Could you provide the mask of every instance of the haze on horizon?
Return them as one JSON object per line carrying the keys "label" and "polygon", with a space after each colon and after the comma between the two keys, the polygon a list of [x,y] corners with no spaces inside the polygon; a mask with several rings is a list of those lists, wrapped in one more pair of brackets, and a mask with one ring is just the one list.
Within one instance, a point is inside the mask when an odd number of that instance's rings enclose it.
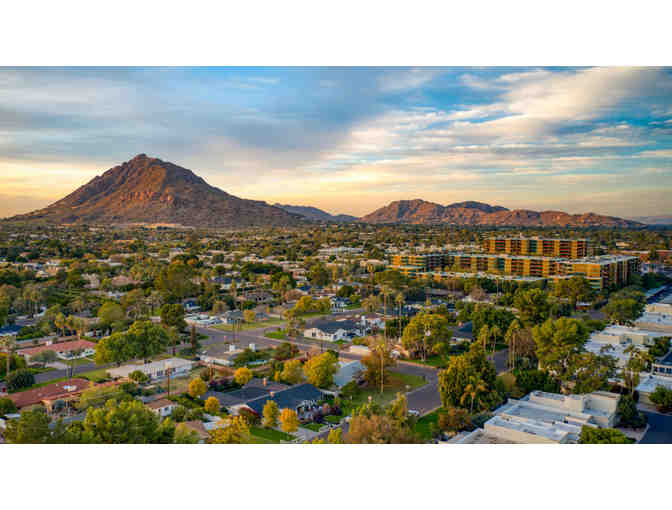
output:
{"label": "haze on horizon", "polygon": [[672,68],[297,68],[0,68],[0,217],[27,212],[56,201],[104,171],[142,152],[190,169],[214,185],[238,197],[318,207],[333,213],[364,215],[394,200],[420,198],[444,204],[472,199],[511,208],[557,209],[572,213],[594,212],[624,217],[670,214],[672,183]]}

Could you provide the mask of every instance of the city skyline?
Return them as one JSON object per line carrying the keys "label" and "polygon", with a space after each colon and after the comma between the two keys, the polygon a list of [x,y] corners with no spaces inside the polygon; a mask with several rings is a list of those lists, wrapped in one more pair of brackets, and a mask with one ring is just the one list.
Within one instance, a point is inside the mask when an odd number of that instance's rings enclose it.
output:
{"label": "city skyline", "polygon": [[442,204],[472,199],[511,208],[558,209],[571,213],[593,212],[624,217],[670,214],[665,197],[672,189],[672,71],[668,68],[79,68],[12,69],[0,69],[0,104],[4,133],[0,163],[0,217],[27,212],[54,202],[108,169],[142,152],[187,167],[215,186],[243,198],[319,207],[332,213],[364,215],[394,200],[419,198]]}

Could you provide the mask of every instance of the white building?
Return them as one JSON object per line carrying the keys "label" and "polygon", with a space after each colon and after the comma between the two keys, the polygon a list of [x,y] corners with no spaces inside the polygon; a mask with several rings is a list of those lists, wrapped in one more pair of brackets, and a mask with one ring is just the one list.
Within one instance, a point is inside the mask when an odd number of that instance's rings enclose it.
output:
{"label": "white building", "polygon": [[631,354],[624,352],[632,345],[641,350],[648,351],[648,348],[654,345],[657,338],[668,336],[664,333],[659,331],[653,331],[617,325],[613,325],[608,327],[601,331],[594,331],[585,345],[586,350],[595,354],[607,354],[615,358],[619,367],[623,368],[629,359]]}
{"label": "white building", "polygon": [[[647,305],[647,311],[640,316],[640,318],[635,321],[635,325],[641,328],[666,333],[672,336],[672,312],[664,313],[649,311],[649,307],[653,305]],[[653,310],[659,308],[653,308]]]}
{"label": "white building", "polygon": [[496,415],[485,423],[483,428],[457,438],[454,442],[459,443],[493,442],[514,443],[577,443],[583,426],[598,427],[613,427],[616,421],[616,412],[620,395],[601,391],[583,395],[564,395],[535,391],[520,400],[511,399],[496,411]]}
{"label": "white building", "polygon": [[127,377],[131,373],[138,370],[149,376],[151,380],[164,379],[167,375],[167,370],[170,371],[170,377],[177,377],[185,375],[194,367],[195,362],[179,358],[171,358],[163,360],[155,361],[150,363],[140,364],[128,364],[120,367],[108,369],[110,376],[114,378]]}
{"label": "white building", "polygon": [[145,404],[145,406],[163,418],[171,415],[173,410],[177,407],[177,404],[165,398],[162,398]]}

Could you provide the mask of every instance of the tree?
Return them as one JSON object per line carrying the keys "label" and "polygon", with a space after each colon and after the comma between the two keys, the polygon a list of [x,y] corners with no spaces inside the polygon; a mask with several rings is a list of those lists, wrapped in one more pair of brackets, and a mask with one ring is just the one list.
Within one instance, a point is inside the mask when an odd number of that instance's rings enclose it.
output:
{"label": "tree", "polygon": [[134,357],[131,345],[126,334],[118,332],[102,339],[97,344],[94,359],[97,364],[116,363],[117,365]]}
{"label": "tree", "polygon": [[344,443],[342,435],[342,429],[340,428],[333,428],[335,429],[331,429],[329,433],[327,438],[327,442],[330,444],[342,444]]}
{"label": "tree", "polygon": [[246,385],[250,381],[251,381],[254,376],[252,372],[249,368],[245,367],[240,367],[235,371],[234,375],[234,379],[236,383],[242,386]]}
{"label": "tree", "polygon": [[17,410],[16,406],[10,398],[6,397],[2,397],[0,400],[0,417],[8,414],[15,413]]}
{"label": "tree", "polygon": [[390,373],[389,368],[393,367],[396,363],[395,359],[392,355],[392,349],[390,344],[379,337],[370,344],[370,353],[363,358],[361,362],[364,367],[364,378],[370,387],[379,386],[382,394],[384,390],[384,385],[389,379]]}
{"label": "tree", "polygon": [[421,356],[426,361],[427,355],[431,353],[435,344],[441,342],[448,342],[452,336],[452,332],[448,328],[448,320],[442,315],[426,312],[421,312],[414,316],[404,330],[402,337],[402,345],[406,349],[415,357]]}
{"label": "tree", "polygon": [[98,311],[97,315],[100,320],[101,324],[104,328],[110,328],[124,320],[125,316],[123,309],[119,304],[107,301],[103,304]]}
{"label": "tree", "polygon": [[543,322],[548,319],[550,307],[548,300],[548,294],[541,289],[534,288],[527,290],[518,290],[515,295],[513,305],[519,311],[521,319],[527,325],[532,326]]}
{"label": "tree", "polygon": [[11,369],[10,365],[13,357],[13,352],[16,347],[16,337],[9,335],[0,337],[0,347],[5,351],[6,355],[6,365],[5,374],[9,374]]}
{"label": "tree", "polygon": [[174,439],[175,427],[171,419],[161,420],[158,415],[146,407],[139,401],[133,399],[119,402],[115,399],[110,399],[101,407],[91,407],[87,410],[87,414],[81,429],[71,431],[78,436],[76,442],[87,443],[121,444],[156,443],[172,443]]}
{"label": "tree", "polygon": [[58,357],[55,351],[48,349],[38,353],[31,357],[31,361],[37,363],[45,365],[48,363],[52,363],[57,361]]}
{"label": "tree", "polygon": [[239,416],[236,416],[229,419],[224,426],[216,428],[210,432],[210,444],[246,444],[250,442],[250,433],[248,425],[243,418]]}
{"label": "tree", "polygon": [[628,438],[621,432],[612,428],[595,428],[584,425],[581,430],[580,444],[629,444],[634,442]]}
{"label": "tree", "polygon": [[206,393],[207,389],[206,383],[199,377],[194,377],[190,382],[188,386],[188,394],[193,398],[199,398]]}
{"label": "tree", "polygon": [[174,439],[173,443],[178,444],[195,444],[199,443],[200,439],[199,435],[195,430],[191,429],[183,423],[179,423],[175,428]]}
{"label": "tree", "polygon": [[318,356],[315,356],[307,361],[304,366],[304,373],[309,383],[320,388],[327,388],[333,384],[333,377],[338,371],[338,360],[336,356],[330,352],[326,352]]}
{"label": "tree", "polygon": [[587,329],[581,320],[562,317],[556,320],[549,319],[541,325],[535,326],[532,330],[532,335],[537,346],[536,353],[542,368],[550,370],[564,383],[570,380],[573,374],[571,362],[575,355],[581,352],[589,334]]}
{"label": "tree", "polygon": [[207,398],[204,405],[204,411],[211,415],[216,415],[220,410],[220,402],[216,397],[212,396]]}
{"label": "tree", "polygon": [[669,412],[672,408],[672,389],[668,389],[666,386],[658,385],[655,389],[649,396],[649,400],[655,405],[659,411],[664,412]]}
{"label": "tree", "polygon": [[168,327],[175,327],[179,331],[183,331],[187,325],[184,319],[185,313],[183,306],[179,304],[165,304],[161,307],[160,314],[162,324]]}
{"label": "tree", "polygon": [[8,421],[4,434],[5,439],[10,443],[19,444],[40,444],[50,442],[50,435],[49,424],[50,420],[45,411],[41,406],[31,411],[26,411],[22,412],[20,418]]}
{"label": "tree", "polygon": [[578,301],[587,301],[591,299],[594,293],[594,292],[586,278],[578,276],[575,276],[570,278],[557,280],[554,286],[553,292],[555,296],[567,298],[573,309],[576,309],[576,305]]}
{"label": "tree", "polygon": [[133,323],[125,335],[129,346],[130,354],[135,358],[147,359],[164,352],[167,347],[169,342],[169,338],[165,329],[159,325],[147,320],[140,320]]}
{"label": "tree", "polygon": [[374,313],[380,308],[381,304],[379,297],[372,294],[366,298],[361,301],[362,308],[369,313]]}
{"label": "tree", "polygon": [[487,391],[487,387],[484,381],[477,376],[473,375],[469,377],[469,382],[465,388],[462,396],[460,399],[460,403],[463,404],[468,398],[470,401],[470,413],[473,413],[473,406],[475,401],[479,395]]}
{"label": "tree", "polygon": [[622,395],[619,401],[617,409],[617,414],[619,418],[619,425],[623,427],[636,428],[642,428],[646,423],[646,416],[638,410],[634,399],[631,395]]}
{"label": "tree", "polygon": [[449,432],[457,432],[468,429],[472,426],[471,423],[470,414],[466,409],[454,407],[448,407],[450,408],[440,410],[438,414],[438,425],[441,430]]}
{"label": "tree", "polygon": [[267,428],[274,428],[278,426],[278,421],[280,413],[279,409],[276,402],[269,399],[264,406],[263,411],[263,426]]}
{"label": "tree", "polygon": [[288,384],[292,385],[297,384],[302,381],[304,377],[302,364],[300,360],[290,360],[283,363],[283,368],[279,376],[280,380]]}
{"label": "tree", "polygon": [[253,323],[255,319],[256,315],[254,311],[252,310],[244,310],[243,313],[243,317],[245,322],[248,323]]}
{"label": "tree", "polygon": [[140,370],[136,370],[132,372],[127,376],[132,380],[138,383],[145,383],[149,381],[149,376]]}
{"label": "tree", "polygon": [[[463,407],[466,403],[463,397],[468,386],[474,382],[472,378],[476,377],[486,385],[486,390],[494,388],[496,377],[496,371],[492,363],[486,358],[484,349],[480,343],[474,342],[465,354],[451,357],[446,369],[439,372],[439,390],[443,407]],[[484,407],[489,407],[496,404],[501,400],[497,392],[492,390],[480,399]]]}
{"label": "tree", "polygon": [[636,319],[640,317],[644,310],[645,305],[642,301],[632,298],[613,298],[602,308],[602,312],[609,318],[609,320],[618,324],[628,325],[632,325]]}
{"label": "tree", "polygon": [[292,433],[297,431],[300,423],[297,414],[294,410],[288,408],[284,408],[281,412],[279,418],[280,423],[282,431],[288,433]]}
{"label": "tree", "polygon": [[401,421],[395,416],[380,409],[375,404],[365,406],[353,412],[346,439],[349,444],[393,444],[416,443],[417,439],[413,433],[407,421]]}
{"label": "tree", "polygon": [[33,374],[30,370],[26,369],[21,369],[10,372],[5,379],[8,391],[17,391],[22,389],[27,388],[35,384],[35,379]]}

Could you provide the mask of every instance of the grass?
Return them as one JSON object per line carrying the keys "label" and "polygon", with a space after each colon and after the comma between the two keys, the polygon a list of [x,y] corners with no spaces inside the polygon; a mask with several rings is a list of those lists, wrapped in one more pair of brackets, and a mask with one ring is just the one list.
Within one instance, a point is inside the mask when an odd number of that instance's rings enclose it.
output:
{"label": "grass", "polygon": [[109,375],[107,373],[107,369],[99,369],[88,372],[86,372],[76,375],[79,377],[87,379],[94,382],[98,382],[109,379]]}
{"label": "grass", "polygon": [[[247,323],[243,323],[238,326],[238,330],[247,330],[256,329],[273,326],[279,326],[285,323],[284,319],[274,318],[263,321]],[[213,327],[220,330],[227,331],[232,331],[233,326],[226,324],[221,324],[213,326]]]}
{"label": "grass", "polygon": [[414,427],[414,431],[420,436],[422,440],[428,441],[433,438],[430,433],[430,429],[432,424],[438,427],[438,411],[435,411],[420,418],[417,422]]}
{"label": "grass", "polygon": [[370,397],[373,402],[381,406],[385,406],[395,399],[398,392],[404,393],[422,386],[426,383],[424,377],[408,374],[404,374],[397,372],[391,372],[390,379],[381,395],[379,388],[363,388],[350,400],[344,398],[342,406],[343,414],[347,415],[351,413],[353,409],[357,408],[364,404],[368,403]]}
{"label": "grass", "polygon": [[315,432],[319,432],[322,429],[323,425],[312,422],[311,423],[303,424],[302,423],[301,427],[306,428]]}
{"label": "grass", "polygon": [[[37,383],[31,386],[17,390],[10,390],[9,393],[11,394],[39,388],[55,383],[66,381],[70,378],[67,377],[63,377],[41,383]],[[73,377],[79,377],[78,375]]]}
{"label": "grass", "polygon": [[342,416],[329,415],[324,418],[326,422],[334,424],[339,424],[342,418]]}
{"label": "grass", "polygon": [[284,331],[275,331],[273,332],[267,332],[263,335],[266,337],[279,340],[284,340],[286,339],[286,335]]}
{"label": "grass", "polygon": [[250,431],[252,438],[255,443],[278,443],[282,441],[293,441],[296,437],[281,431],[273,429],[269,429],[257,426],[251,426]]}

